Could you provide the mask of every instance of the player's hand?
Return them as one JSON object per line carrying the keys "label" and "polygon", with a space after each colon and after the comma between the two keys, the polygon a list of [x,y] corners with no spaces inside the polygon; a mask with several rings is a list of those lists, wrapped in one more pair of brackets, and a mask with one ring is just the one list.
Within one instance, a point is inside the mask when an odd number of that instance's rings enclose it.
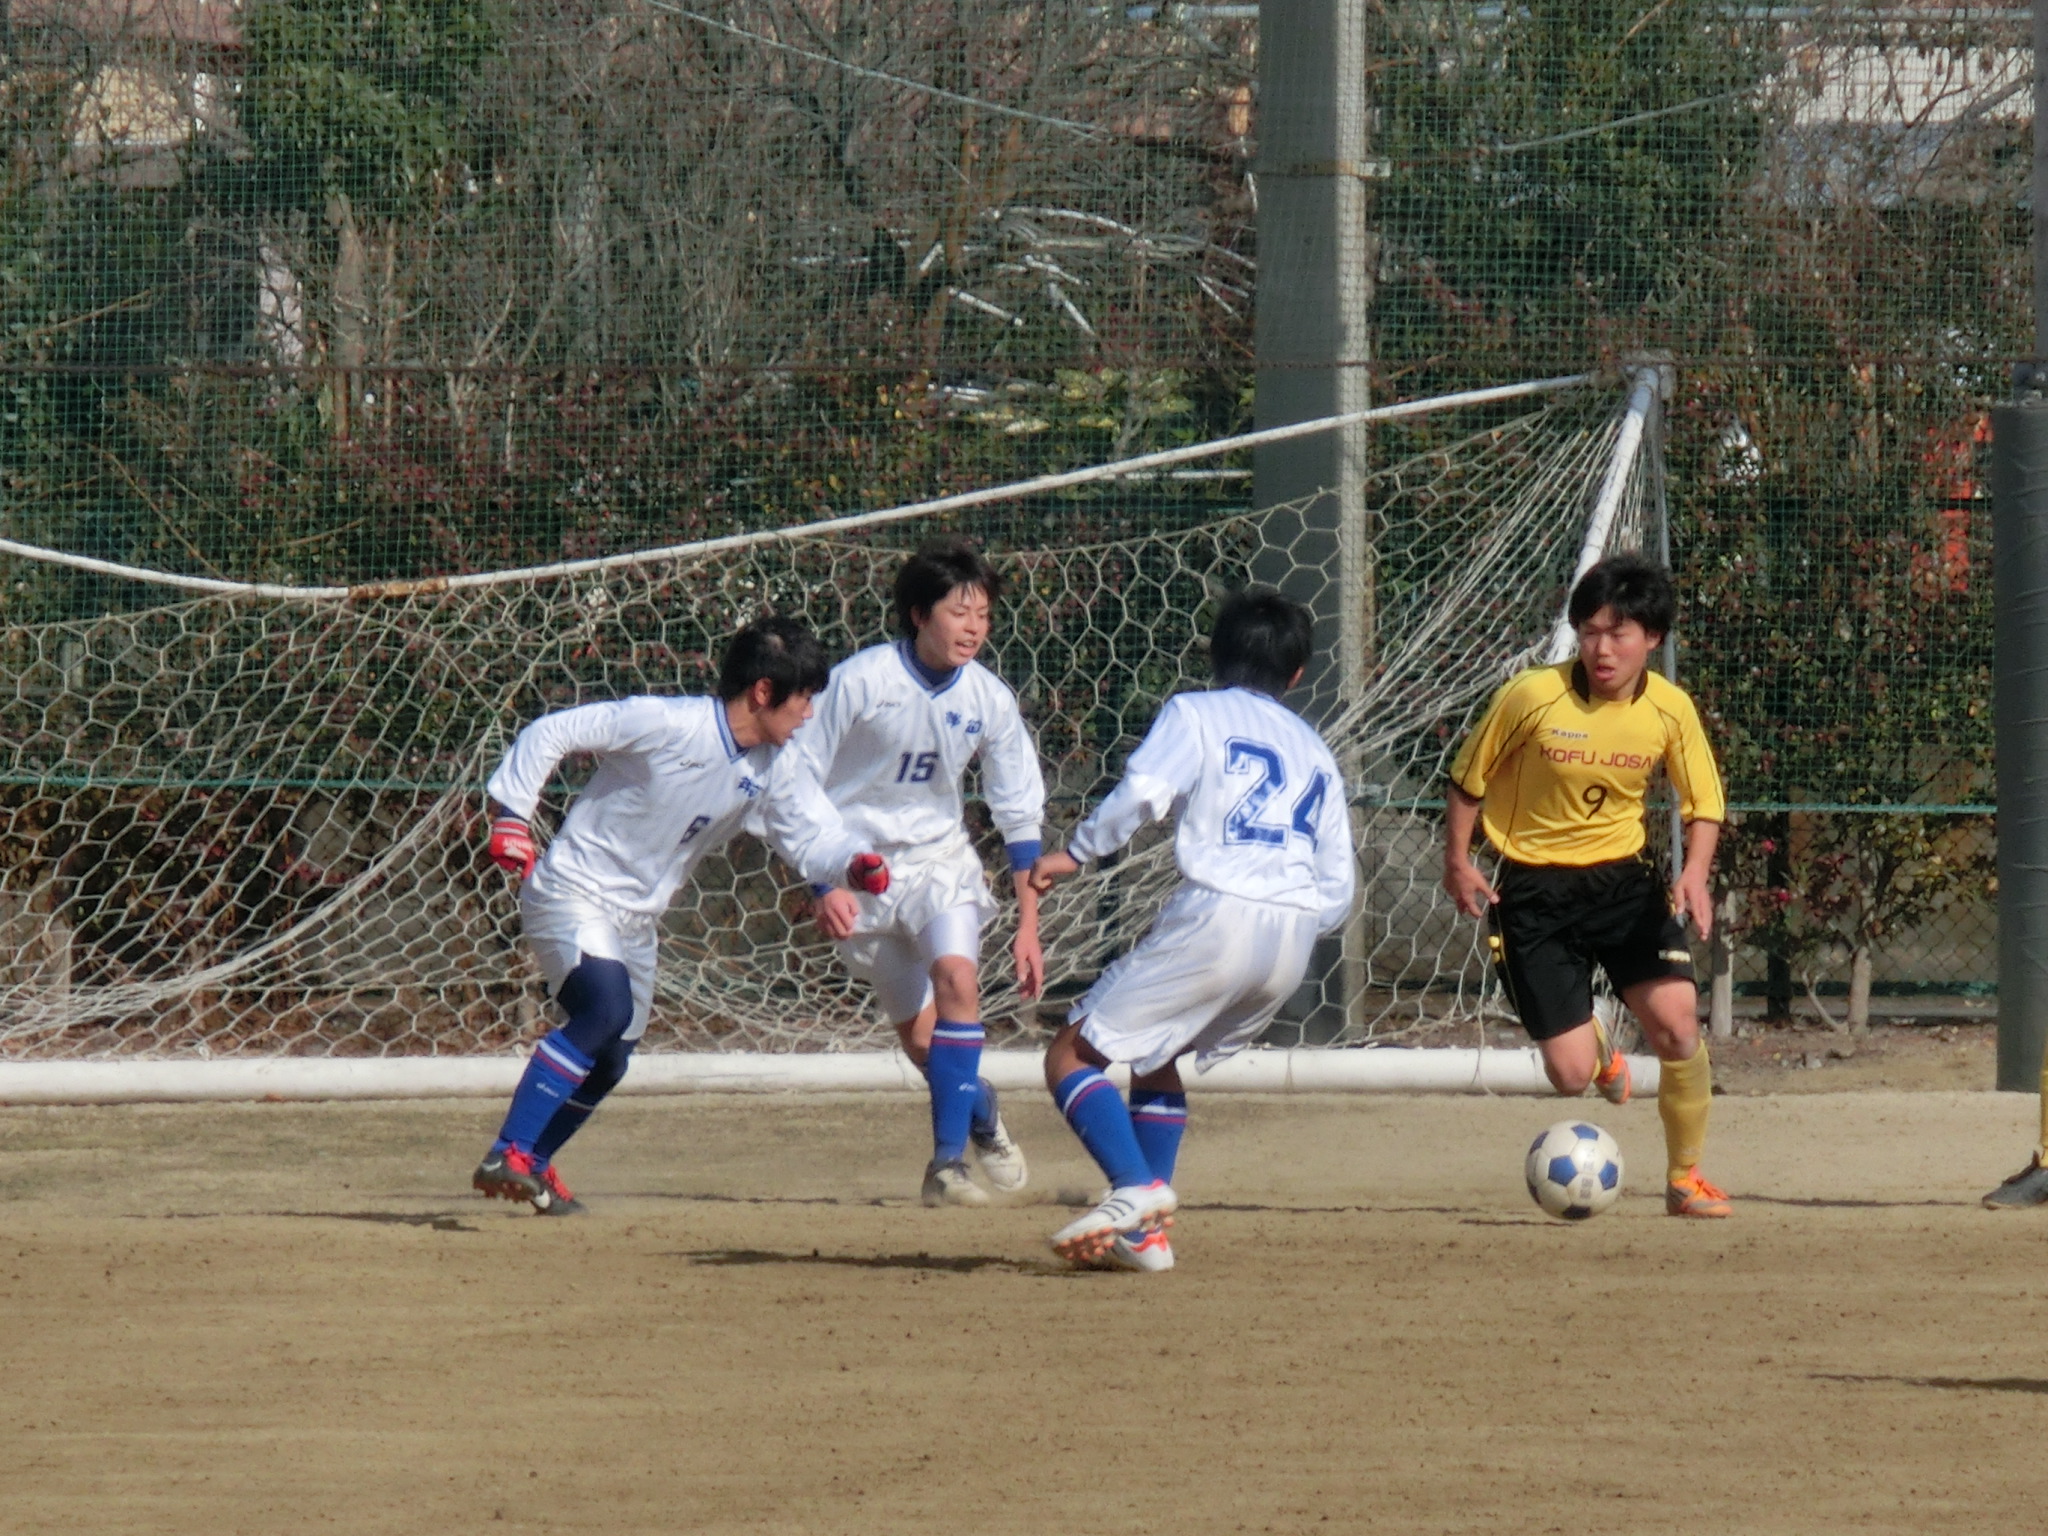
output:
{"label": "player's hand", "polygon": [[813,908],[814,920],[827,937],[834,940],[842,940],[851,937],[860,914],[857,899],[848,891],[833,889],[815,898]]}
{"label": "player's hand", "polygon": [[1018,992],[1026,999],[1036,999],[1042,993],[1044,981],[1044,959],[1035,924],[1027,926],[1021,923],[1013,945],[1013,950]]}
{"label": "player's hand", "polygon": [[1064,850],[1041,854],[1033,863],[1028,874],[1028,883],[1035,892],[1041,895],[1048,893],[1059,880],[1068,878],[1079,872],[1081,865]]}
{"label": "player's hand", "polygon": [[488,849],[489,857],[502,868],[524,881],[531,873],[539,857],[528,824],[522,819],[511,816],[501,816],[491,822]]}
{"label": "player's hand", "polygon": [[848,885],[855,890],[878,896],[886,893],[890,883],[890,874],[886,862],[880,855],[870,852],[856,854],[849,864],[847,874]]}
{"label": "player's hand", "polygon": [[1499,896],[1479,868],[1467,857],[1446,860],[1443,886],[1460,912],[1469,917],[1483,917],[1490,906],[1498,902]]}
{"label": "player's hand", "polygon": [[1690,870],[1684,870],[1672,888],[1671,896],[1673,913],[1682,922],[1690,915],[1701,940],[1710,938],[1714,918],[1712,901],[1704,870],[1696,874]]}

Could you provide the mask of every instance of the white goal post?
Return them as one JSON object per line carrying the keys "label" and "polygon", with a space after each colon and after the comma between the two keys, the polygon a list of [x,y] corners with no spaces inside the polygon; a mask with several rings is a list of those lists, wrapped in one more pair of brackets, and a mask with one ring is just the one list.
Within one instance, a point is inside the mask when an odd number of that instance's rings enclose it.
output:
{"label": "white goal post", "polygon": [[[0,1103],[210,1097],[377,1097],[505,1092],[545,1006],[505,880],[479,851],[480,784],[515,729],[535,713],[592,698],[703,687],[716,639],[764,609],[801,615],[840,651],[885,631],[887,584],[906,547],[935,526],[977,531],[977,509],[1056,494],[1076,509],[1071,542],[989,541],[1011,584],[990,660],[1019,691],[1045,757],[1056,836],[1106,789],[1164,697],[1201,679],[1206,610],[1220,593],[1289,557],[1270,509],[1227,509],[1188,525],[1110,538],[1089,514],[1091,489],[1290,435],[1368,423],[1375,431],[1362,515],[1373,568],[1373,670],[1325,730],[1361,774],[1351,791],[1361,860],[1362,1021],[1328,1048],[1251,1052],[1203,1078],[1203,1088],[1535,1091],[1544,1085],[1532,1052],[1486,1049],[1490,981],[1477,935],[1436,889],[1436,802],[1446,755],[1499,681],[1545,654],[1566,582],[1601,552],[1643,542],[1653,371],[1622,379],[1575,376],[1436,397],[811,525],[553,566],[348,589],[231,582],[134,568],[0,540],[13,594],[50,592],[77,572],[133,588],[127,600],[85,617],[9,624],[0,660]],[[744,840],[702,870],[667,921],[656,1019],[626,1091],[904,1087],[912,1081],[882,1021],[807,925],[788,873]],[[1174,881],[1169,841],[1157,835],[1048,897],[1042,920],[1052,986],[1070,995],[1141,933]],[[1472,1022],[1475,1050],[1371,1049],[1448,1020]],[[989,1052],[998,1080],[1036,1081],[1034,1052]],[[1012,996],[1001,930],[990,934],[990,997]]]}

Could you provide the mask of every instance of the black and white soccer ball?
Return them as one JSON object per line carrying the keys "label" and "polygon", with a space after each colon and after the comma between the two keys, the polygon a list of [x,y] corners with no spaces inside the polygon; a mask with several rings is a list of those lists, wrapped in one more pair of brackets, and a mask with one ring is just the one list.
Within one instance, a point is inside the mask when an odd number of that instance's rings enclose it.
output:
{"label": "black and white soccer ball", "polygon": [[1548,1127],[1530,1146],[1525,1163],[1525,1178],[1532,1198],[1549,1215],[1567,1221],[1585,1220],[1611,1208],[1618,1198],[1625,1168],[1619,1146],[1607,1131],[1587,1122],[1566,1120]]}

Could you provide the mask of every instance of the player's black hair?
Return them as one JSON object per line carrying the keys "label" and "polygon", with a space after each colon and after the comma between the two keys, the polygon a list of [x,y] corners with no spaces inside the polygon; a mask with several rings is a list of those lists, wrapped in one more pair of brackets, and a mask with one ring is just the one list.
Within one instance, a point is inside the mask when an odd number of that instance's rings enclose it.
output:
{"label": "player's black hair", "polygon": [[1604,608],[1610,608],[1618,620],[1634,620],[1655,639],[1670,634],[1676,617],[1675,595],[1669,573],[1662,565],[1634,552],[1607,557],[1589,569],[1571,591],[1567,617],[1575,629]]}
{"label": "player's black hair", "polygon": [[1225,601],[1213,627],[1210,649],[1212,678],[1218,687],[1246,687],[1281,699],[1310,658],[1312,641],[1312,618],[1307,608],[1271,589],[1242,590]]}
{"label": "player's black hair", "polygon": [[944,536],[925,542],[897,574],[893,594],[895,613],[899,629],[904,635],[914,637],[917,629],[914,613],[920,610],[928,613],[958,587],[979,588],[993,605],[1001,595],[1001,578],[977,547],[962,536]]}
{"label": "player's black hair", "polygon": [[793,693],[815,694],[825,689],[831,668],[823,645],[804,625],[791,618],[768,615],[738,630],[727,644],[719,668],[718,693],[727,702],[746,693],[756,681],[767,679],[771,685],[771,706],[780,706]]}

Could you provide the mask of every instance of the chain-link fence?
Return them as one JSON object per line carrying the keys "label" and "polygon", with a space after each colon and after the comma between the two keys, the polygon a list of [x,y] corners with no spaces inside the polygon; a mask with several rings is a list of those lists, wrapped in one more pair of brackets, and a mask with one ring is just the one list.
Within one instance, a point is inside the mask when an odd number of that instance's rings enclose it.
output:
{"label": "chain-link fence", "polygon": [[[0,533],[32,544],[203,575],[344,585],[619,551],[800,521],[1219,435],[1249,422],[1255,356],[1261,59],[1291,44],[1249,5],[737,0],[16,0],[0,7]],[[1823,4],[1780,10],[1697,0],[1542,0],[1512,8],[1446,0],[1372,13],[1367,201],[1373,391],[1382,399],[1561,372],[1645,348],[1677,363],[1664,481],[1684,602],[1679,667],[1708,714],[1741,812],[1726,857],[1741,982],[1780,1000],[1870,977],[1879,992],[1982,989],[1991,979],[1990,595],[1983,411],[2031,340],[2026,185],[2032,109],[2026,8]],[[980,526],[998,546],[1144,537],[1252,504],[1249,465],[1229,459],[1068,502],[1026,502]],[[9,626],[82,620],[138,601],[130,587],[10,560],[0,610]]]}

